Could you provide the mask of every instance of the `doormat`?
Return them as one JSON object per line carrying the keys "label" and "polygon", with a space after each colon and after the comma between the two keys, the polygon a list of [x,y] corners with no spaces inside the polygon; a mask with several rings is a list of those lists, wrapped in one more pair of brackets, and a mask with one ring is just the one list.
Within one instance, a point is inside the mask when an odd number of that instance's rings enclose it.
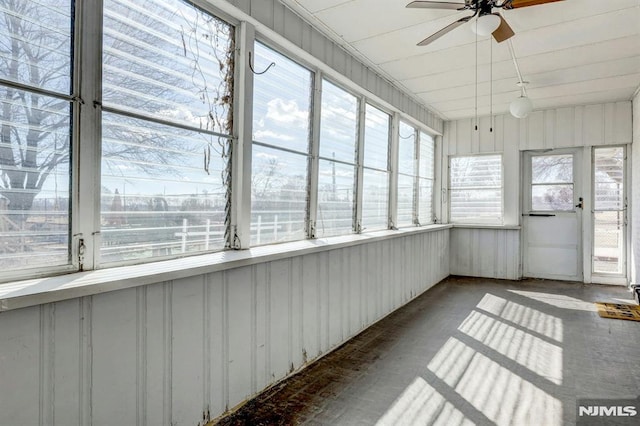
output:
{"label": "doormat", "polygon": [[599,315],[604,318],[620,319],[636,321],[640,321],[640,306],[634,305],[621,304],[597,302],[595,303]]}

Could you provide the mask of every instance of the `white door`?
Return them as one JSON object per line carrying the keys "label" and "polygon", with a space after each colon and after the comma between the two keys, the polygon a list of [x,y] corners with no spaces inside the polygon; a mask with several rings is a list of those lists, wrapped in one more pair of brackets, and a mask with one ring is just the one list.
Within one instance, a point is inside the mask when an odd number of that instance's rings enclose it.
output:
{"label": "white door", "polygon": [[544,152],[524,152],[523,205],[524,255],[523,268],[523,276],[528,277],[578,281],[583,281],[582,264],[582,196],[580,192],[580,159],[578,150],[556,150]]}

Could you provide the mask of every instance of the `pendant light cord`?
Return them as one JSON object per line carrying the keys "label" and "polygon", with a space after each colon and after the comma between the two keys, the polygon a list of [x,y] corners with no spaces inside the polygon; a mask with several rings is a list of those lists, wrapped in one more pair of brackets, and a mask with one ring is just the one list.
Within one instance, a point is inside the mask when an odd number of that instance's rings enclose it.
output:
{"label": "pendant light cord", "polygon": [[[476,30],[475,35],[475,130],[478,131],[478,35]],[[477,27],[477,18],[475,21],[476,29]]]}
{"label": "pendant light cord", "polygon": [[490,128],[490,132],[494,131],[493,130],[493,123],[494,119],[493,112],[493,43],[491,39],[489,40],[490,46],[490,123],[491,121]]}

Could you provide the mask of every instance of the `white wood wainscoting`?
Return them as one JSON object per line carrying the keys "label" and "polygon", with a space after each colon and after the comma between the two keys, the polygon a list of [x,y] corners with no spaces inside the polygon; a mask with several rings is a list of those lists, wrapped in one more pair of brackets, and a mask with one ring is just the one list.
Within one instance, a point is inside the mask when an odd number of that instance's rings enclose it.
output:
{"label": "white wood wainscoting", "polygon": [[0,425],[185,425],[194,426],[219,415],[336,347],[449,275],[449,229],[444,228],[309,254],[216,272],[29,307],[0,312],[0,382],[3,388],[0,403]]}
{"label": "white wood wainscoting", "polygon": [[456,226],[451,230],[450,257],[450,270],[452,275],[468,276],[516,280],[521,279],[520,256],[520,231],[518,227],[504,228],[460,227]]}

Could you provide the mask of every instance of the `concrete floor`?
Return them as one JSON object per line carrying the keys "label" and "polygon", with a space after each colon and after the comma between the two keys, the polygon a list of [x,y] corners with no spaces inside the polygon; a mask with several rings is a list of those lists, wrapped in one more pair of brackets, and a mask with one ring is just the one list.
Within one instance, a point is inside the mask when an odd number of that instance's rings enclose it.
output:
{"label": "concrete floor", "polygon": [[[557,425],[576,424],[577,398],[634,399],[640,395],[640,322],[600,318],[595,311],[593,301],[632,303],[632,294],[622,287],[588,285],[542,280],[508,281],[472,278],[450,277],[404,307],[390,315],[303,371],[260,395],[232,415],[219,421],[220,425],[428,425],[496,424],[501,425]],[[608,419],[604,424],[615,424]]]}

